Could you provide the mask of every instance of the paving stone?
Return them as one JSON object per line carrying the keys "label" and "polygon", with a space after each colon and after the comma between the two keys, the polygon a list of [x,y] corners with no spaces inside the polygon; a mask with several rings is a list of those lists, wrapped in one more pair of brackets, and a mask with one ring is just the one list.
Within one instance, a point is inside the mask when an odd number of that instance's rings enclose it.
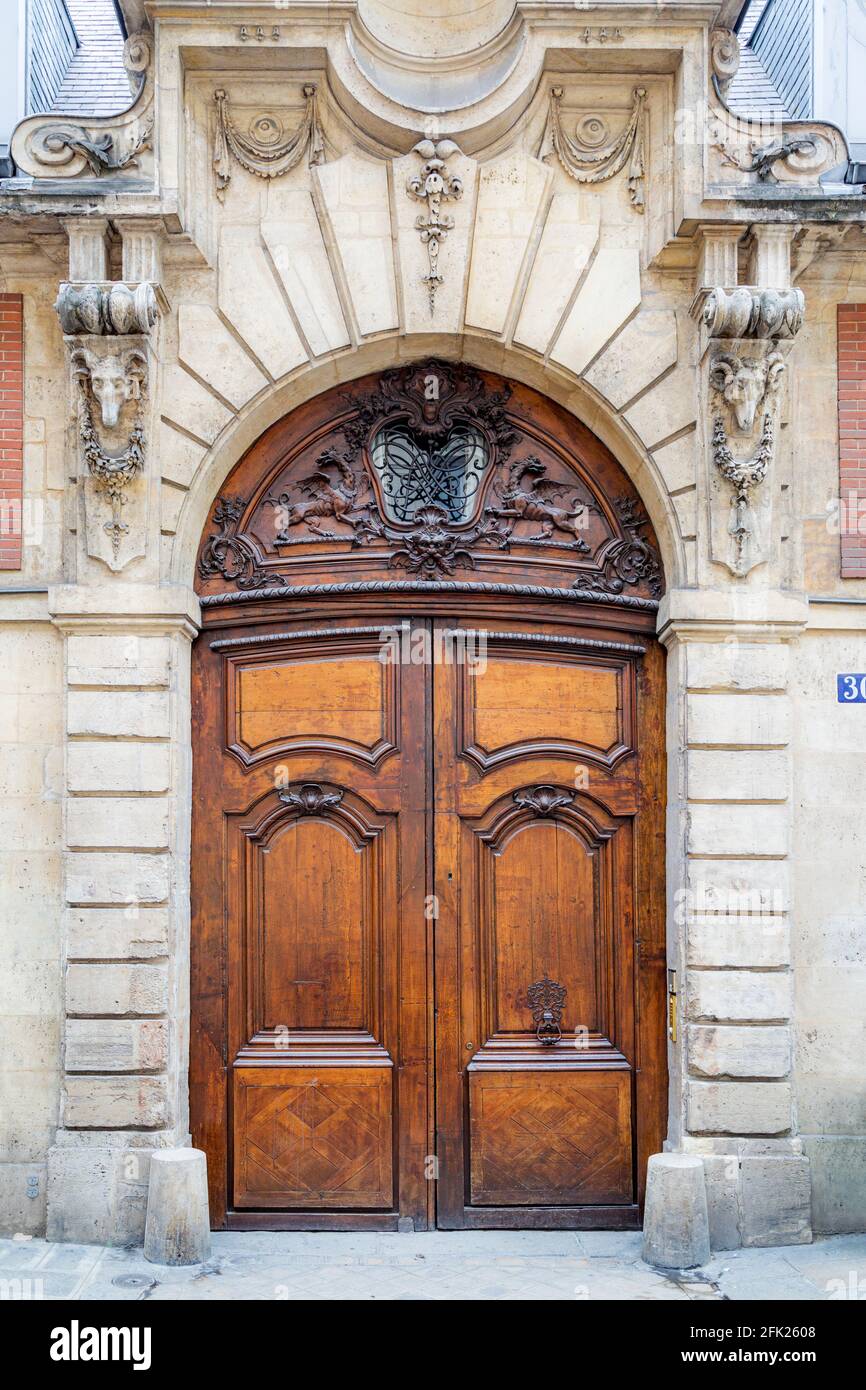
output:
{"label": "paving stone", "polygon": [[743,1250],[715,1256],[699,1270],[662,1272],[640,1261],[640,1232],[437,1232],[412,1235],[361,1233],[213,1233],[213,1255],[207,1263],[189,1267],[157,1267],[145,1262],[141,1249],[0,1240],[0,1279],[29,1279],[38,1297],[87,1301],[502,1301],[622,1301],[811,1300],[856,1296],[850,1290],[866,1289],[866,1236],[832,1237],[808,1246]]}

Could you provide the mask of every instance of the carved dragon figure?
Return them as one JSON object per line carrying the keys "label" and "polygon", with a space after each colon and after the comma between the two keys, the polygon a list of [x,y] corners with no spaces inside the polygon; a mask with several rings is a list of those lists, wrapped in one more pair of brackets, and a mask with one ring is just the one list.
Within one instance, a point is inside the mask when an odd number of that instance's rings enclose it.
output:
{"label": "carved dragon figure", "polygon": [[281,530],[275,539],[279,544],[289,540],[287,533],[293,526],[304,525],[317,536],[324,539],[340,539],[339,535],[321,524],[326,517],[347,524],[353,529],[353,538],[360,543],[382,533],[381,525],[372,495],[370,480],[365,473],[356,474],[348,460],[334,449],[327,449],[317,459],[317,471],[297,482],[298,489],[308,500],[293,499],[288,492],[265,500],[280,511]]}
{"label": "carved dragon figure", "polygon": [[559,505],[553,500],[569,490],[569,483],[558,483],[546,477],[546,466],[534,455],[511,465],[508,471],[506,483],[500,494],[501,507],[486,507],[487,513],[498,517],[540,522],[541,528],[534,540],[548,540],[556,529],[570,536],[575,549],[588,554],[590,548],[579,533],[587,526],[587,507],[573,493],[569,507]]}

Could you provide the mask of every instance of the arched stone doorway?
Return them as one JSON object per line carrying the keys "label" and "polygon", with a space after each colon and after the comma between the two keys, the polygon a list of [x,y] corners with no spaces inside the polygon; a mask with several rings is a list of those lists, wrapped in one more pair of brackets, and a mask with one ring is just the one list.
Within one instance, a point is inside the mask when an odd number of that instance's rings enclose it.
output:
{"label": "arched stone doorway", "polygon": [[663,579],[654,536],[633,485],[600,440],[538,392],[466,366],[432,360],[357,381],[309,401],[265,432],[227,478],[203,534],[196,572],[205,625],[194,651],[191,1106],[194,1141],[208,1150],[214,1225],[302,1228],[637,1225],[647,1155],[660,1147],[665,1131],[664,916],[664,683],[662,654],[653,636]]}

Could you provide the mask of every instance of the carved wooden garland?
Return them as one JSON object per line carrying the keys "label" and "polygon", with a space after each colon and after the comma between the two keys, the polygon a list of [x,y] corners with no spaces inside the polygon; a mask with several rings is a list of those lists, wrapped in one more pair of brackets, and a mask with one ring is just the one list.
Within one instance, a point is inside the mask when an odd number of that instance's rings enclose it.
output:
{"label": "carved wooden garland", "polygon": [[[370,389],[343,395],[350,412],[334,426],[333,435],[342,435],[346,447],[329,442],[316,457],[313,471],[265,494],[260,506],[273,512],[275,547],[303,546],[305,559],[312,541],[349,544],[351,549],[389,547],[388,565],[428,582],[442,582],[459,570],[476,569],[478,553],[493,550],[507,554],[542,548],[569,565],[571,556],[590,555],[594,561],[570,581],[572,589],[609,596],[623,595],[628,587],[644,584],[655,599],[662,593],[662,571],[657,553],[642,533],[649,523],[638,503],[627,495],[612,500],[620,531],[591,547],[582,536],[592,514],[602,520],[602,510],[576,479],[548,477],[548,466],[534,453],[512,460],[520,422],[506,412],[512,388],[489,389],[480,373],[465,365],[431,361],[384,373]],[[246,529],[253,519],[247,502],[239,496],[219,497],[212,518],[218,530],[204,541],[198,571],[205,581],[219,576],[240,590],[292,589],[292,579],[270,567]],[[472,450],[483,445],[486,460],[470,514],[443,505],[442,478],[436,469],[456,437]],[[429,479],[429,497],[419,488],[410,498],[411,508],[400,521],[384,486],[381,455],[398,429],[403,443],[415,449],[419,476]]]}

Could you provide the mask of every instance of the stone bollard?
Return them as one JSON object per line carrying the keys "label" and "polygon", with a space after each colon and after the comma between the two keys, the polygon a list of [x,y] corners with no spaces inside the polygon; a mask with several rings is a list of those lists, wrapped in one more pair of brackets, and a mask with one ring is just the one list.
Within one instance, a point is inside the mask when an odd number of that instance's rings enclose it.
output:
{"label": "stone bollard", "polygon": [[708,1215],[704,1167],[700,1156],[674,1153],[657,1153],[649,1157],[643,1232],[643,1258],[647,1263],[662,1268],[691,1268],[706,1263],[710,1255]]}
{"label": "stone bollard", "polygon": [[206,1156],[203,1151],[189,1147],[156,1151],[151,1157],[144,1246],[144,1256],[150,1262],[171,1266],[192,1265],[208,1260],[210,1253],[210,1231],[207,1184]]}

